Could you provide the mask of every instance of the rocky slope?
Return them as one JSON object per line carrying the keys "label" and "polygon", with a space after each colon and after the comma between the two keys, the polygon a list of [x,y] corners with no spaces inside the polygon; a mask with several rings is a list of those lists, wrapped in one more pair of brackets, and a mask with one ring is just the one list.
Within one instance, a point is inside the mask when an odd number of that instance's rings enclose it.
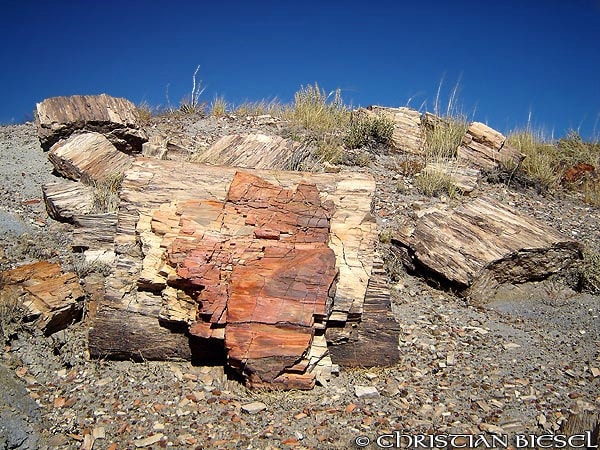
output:
{"label": "rocky slope", "polygon": [[[394,258],[386,239],[380,244],[393,277],[392,301],[394,314],[402,329],[399,338],[400,362],[396,366],[373,369],[344,369],[326,385],[307,392],[268,392],[246,389],[220,366],[200,367],[186,363],[90,361],[86,351],[86,320],[48,338],[29,328],[19,329],[1,355],[0,442],[6,448],[161,448],[352,448],[358,436],[374,441],[377,436],[397,430],[407,434],[473,433],[482,435],[556,432],[571,412],[600,409],[600,298],[568,288],[559,279],[501,290],[487,305],[477,307],[406,272]],[[77,268],[77,258],[69,252],[70,227],[47,218],[41,199],[41,185],[54,179],[46,155],[41,149],[32,124],[0,127],[0,270],[43,258],[62,263],[65,268]],[[474,195],[486,194],[531,216],[596,250],[600,249],[598,230],[599,209],[586,206],[576,195],[541,196],[530,189],[481,182]],[[454,200],[422,197],[414,187],[412,175],[402,175],[403,158],[394,152],[383,151],[370,155],[370,166],[352,169],[371,172],[378,183],[374,209],[380,230],[399,224],[432,205],[450,203]],[[200,149],[233,132],[260,131],[269,134],[285,134],[284,125],[239,118],[164,120],[147,126],[149,132],[183,136]]]}

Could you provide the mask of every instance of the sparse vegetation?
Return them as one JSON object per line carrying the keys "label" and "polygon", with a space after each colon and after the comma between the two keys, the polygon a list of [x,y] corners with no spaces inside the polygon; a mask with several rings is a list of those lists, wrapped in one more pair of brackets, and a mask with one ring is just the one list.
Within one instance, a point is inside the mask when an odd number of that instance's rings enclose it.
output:
{"label": "sparse vegetation", "polygon": [[[526,156],[520,167],[521,172],[538,184],[542,190],[553,190],[560,186],[566,171],[577,164],[584,163],[597,167],[600,160],[600,144],[584,142],[577,132],[571,130],[565,137],[555,141],[545,136],[543,132],[533,130],[529,125],[524,129],[515,131],[508,136],[507,141],[518,149]],[[583,190],[586,199],[590,204],[600,203],[597,194],[600,189],[596,185],[595,180],[584,180]]]}
{"label": "sparse vegetation", "polygon": [[340,89],[327,93],[316,84],[303,87],[294,95],[294,104],[292,109],[288,111],[287,117],[291,122],[308,130],[320,133],[338,133],[349,125],[350,118],[350,114],[342,99]]}
{"label": "sparse vegetation", "polygon": [[388,144],[391,140],[394,127],[394,124],[388,119],[381,117],[364,118],[362,117],[357,118],[353,117],[346,135],[344,138],[344,143],[347,148],[354,149],[366,146],[376,146]]}
{"label": "sparse vegetation", "polygon": [[510,134],[507,138],[507,142],[522,152],[525,156],[520,168],[522,172],[535,181],[540,184],[540,187],[545,190],[552,189],[559,185],[562,174],[558,172],[559,154],[558,149],[550,140],[546,139],[542,132],[535,132],[529,126],[525,129],[516,131]]}
{"label": "sparse vegetation", "polygon": [[143,125],[148,125],[155,113],[155,109],[146,101],[140,103],[140,104],[136,106],[137,113],[140,120]]}
{"label": "sparse vegetation", "polygon": [[270,115],[274,117],[281,117],[285,114],[286,107],[276,99],[274,99],[269,101],[265,100],[254,102],[244,102],[235,108],[234,113],[239,116],[246,117],[254,117],[262,115]]}
{"label": "sparse vegetation", "polygon": [[97,213],[110,212],[114,212],[118,209],[119,201],[119,192],[123,179],[123,173],[117,173],[107,176],[104,180],[91,183],[93,187],[93,211]]}
{"label": "sparse vegetation", "polygon": [[582,288],[594,294],[600,293],[600,253],[596,251],[588,250],[583,251],[583,256],[584,256],[580,271],[581,274]]}
{"label": "sparse vegetation", "polygon": [[457,114],[453,116],[448,116],[434,120],[425,127],[425,147],[426,159],[429,161],[438,161],[451,159],[456,157],[456,152],[468,127],[468,122],[465,116],[461,114]]}
{"label": "sparse vegetation", "polygon": [[426,115],[424,127],[425,131],[423,169],[415,180],[415,185],[422,194],[429,196],[437,196],[445,194],[452,198],[458,197],[461,193],[452,180],[451,173],[458,165],[456,158],[458,148],[469,125],[466,115],[459,110],[457,103],[458,82],[453,88],[446,108],[442,111],[440,98],[442,82],[440,82],[434,104],[434,115]]}
{"label": "sparse vegetation", "polygon": [[5,343],[8,342],[15,333],[21,328],[25,314],[25,309],[21,298],[16,290],[6,289],[0,285],[0,333]]}
{"label": "sparse vegetation", "polygon": [[460,191],[452,181],[452,177],[439,166],[432,166],[423,170],[415,179],[415,186],[421,194],[428,196],[439,196],[445,194],[454,199],[460,195]]}
{"label": "sparse vegetation", "polygon": [[190,93],[182,100],[180,104],[179,111],[184,114],[203,114],[206,109],[206,104],[200,102],[200,95],[204,92],[206,88],[202,86],[202,80],[198,81],[197,76],[201,65],[198,65],[195,70],[192,79],[192,89]]}

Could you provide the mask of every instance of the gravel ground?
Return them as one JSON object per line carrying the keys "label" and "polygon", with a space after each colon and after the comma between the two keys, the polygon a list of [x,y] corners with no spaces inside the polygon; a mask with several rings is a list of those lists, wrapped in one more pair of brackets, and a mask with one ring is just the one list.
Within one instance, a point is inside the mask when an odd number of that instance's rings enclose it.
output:
{"label": "gravel ground", "polygon": [[[557,431],[569,413],[600,408],[600,376],[593,376],[600,366],[599,297],[575,291],[556,281],[504,288],[486,307],[475,307],[447,292],[438,290],[395,266],[392,294],[393,310],[402,330],[399,337],[400,361],[395,367],[343,370],[326,386],[318,386],[311,392],[278,392],[248,391],[220,367],[199,367],[186,363],[145,362],[141,363],[90,360],[86,351],[86,321],[46,338],[31,328],[22,330],[5,349],[0,360],[0,448],[122,449],[131,448],[231,449],[296,449],[356,448],[355,439],[361,435],[373,441],[365,448],[378,448],[373,442],[378,435],[399,431],[409,434],[472,433],[490,437],[490,433],[544,433]],[[0,128],[0,264],[2,269],[44,257],[69,266],[69,227],[47,219],[41,201],[40,185],[53,179],[51,168],[37,142],[32,124]],[[542,197],[532,190],[482,182],[479,190],[519,209],[596,249],[600,249],[598,230],[599,210],[585,205],[575,196]],[[375,211],[382,228],[409,218],[416,208],[449,199],[428,199],[417,194],[409,177],[398,174],[399,156],[381,154],[374,158],[369,169],[378,180]],[[208,121],[168,125],[186,133],[198,133],[197,142],[213,142],[220,134],[257,128],[265,132],[281,132],[276,126],[260,125],[244,120]],[[377,388],[370,396],[357,396],[363,386]]]}

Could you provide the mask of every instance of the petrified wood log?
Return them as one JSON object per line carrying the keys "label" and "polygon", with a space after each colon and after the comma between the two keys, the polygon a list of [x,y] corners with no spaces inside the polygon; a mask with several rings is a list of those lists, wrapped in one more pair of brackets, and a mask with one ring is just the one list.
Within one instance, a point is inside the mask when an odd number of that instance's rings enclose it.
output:
{"label": "petrified wood log", "polygon": [[484,302],[501,283],[520,283],[543,279],[562,270],[581,257],[581,250],[579,244],[538,221],[502,204],[491,198],[478,198],[461,205],[454,210],[432,212],[421,217],[414,228],[397,232],[393,239],[393,243],[407,248],[411,259],[410,264],[422,271],[448,283],[476,302]]}
{"label": "petrified wood log", "polygon": [[26,311],[25,320],[30,321],[35,320],[37,325],[48,335],[64,328],[74,321],[80,319],[83,309],[83,301],[84,293],[80,285],[77,275],[71,272],[63,273],[60,266],[46,261],[41,261],[0,273],[0,284],[3,300],[10,297],[17,298],[22,302]]}
{"label": "petrified wood log", "polygon": [[262,134],[237,134],[224,136],[216,142],[207,150],[194,157],[194,161],[207,164],[262,169],[298,170],[301,164],[310,154],[308,147],[303,144],[277,136],[270,136]]}
{"label": "petrified wood log", "polygon": [[49,98],[36,105],[35,120],[42,149],[47,150],[59,140],[67,138],[75,131],[82,130],[103,133],[119,150],[129,153],[141,153],[143,142],[148,140],[144,132],[140,129],[138,113],[133,103],[123,98],[117,98],[102,94],[100,95],[79,95],[67,97],[57,97]]}
{"label": "petrified wood log", "polygon": [[486,125],[478,122],[472,122],[463,138],[457,152],[458,158],[467,161],[476,167],[488,171],[500,168],[500,169],[507,168],[511,169],[517,166],[523,160],[524,156],[515,148],[506,143],[506,138],[502,134]]}
{"label": "petrified wood log", "polygon": [[65,177],[77,181],[89,182],[94,181],[101,181],[110,176],[122,173],[132,165],[134,158],[118,150],[104,135],[97,133],[86,133],[72,136],[66,140],[56,143],[48,153],[48,157],[58,172]]}
{"label": "petrified wood log", "polygon": [[[376,228],[370,209],[375,184],[370,176],[358,173],[318,174],[266,171],[252,171],[258,176],[236,173],[236,169],[170,161],[139,159],[125,175],[122,187],[117,236],[115,241],[118,258],[114,272],[107,280],[106,301],[100,306],[89,336],[90,352],[94,356],[158,359],[189,358],[214,348],[214,342],[224,342],[231,365],[240,369],[250,385],[274,384],[281,387],[311,387],[318,376],[332,370],[323,333],[330,320],[342,326],[348,321],[361,319],[367,286],[372,270]],[[265,353],[264,342],[273,349],[270,357]],[[254,336],[254,344],[248,345],[247,336]],[[397,337],[392,344],[397,358]],[[338,272],[337,289],[331,288]],[[174,335],[185,332],[182,340]]]}

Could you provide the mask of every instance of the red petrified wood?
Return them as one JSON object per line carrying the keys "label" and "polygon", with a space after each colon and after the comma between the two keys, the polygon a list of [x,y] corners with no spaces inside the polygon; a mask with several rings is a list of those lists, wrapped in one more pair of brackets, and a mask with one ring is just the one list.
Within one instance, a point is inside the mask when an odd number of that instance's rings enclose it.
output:
{"label": "red petrified wood", "polygon": [[178,204],[175,222],[161,211],[155,211],[152,229],[164,232],[163,244],[170,241],[166,248],[166,263],[175,270],[167,277],[167,285],[183,291],[197,303],[196,322],[190,325],[190,334],[202,338],[224,338],[229,364],[238,369],[252,386],[267,385],[288,388],[311,388],[315,378],[306,372],[308,364],[302,361],[307,358],[314,337],[316,324],[322,329],[331,308],[337,272],[335,254],[327,245],[332,204],[322,204],[316,186],[302,183],[294,191],[273,185],[251,174],[237,173],[232,182],[225,202],[191,200]]}

